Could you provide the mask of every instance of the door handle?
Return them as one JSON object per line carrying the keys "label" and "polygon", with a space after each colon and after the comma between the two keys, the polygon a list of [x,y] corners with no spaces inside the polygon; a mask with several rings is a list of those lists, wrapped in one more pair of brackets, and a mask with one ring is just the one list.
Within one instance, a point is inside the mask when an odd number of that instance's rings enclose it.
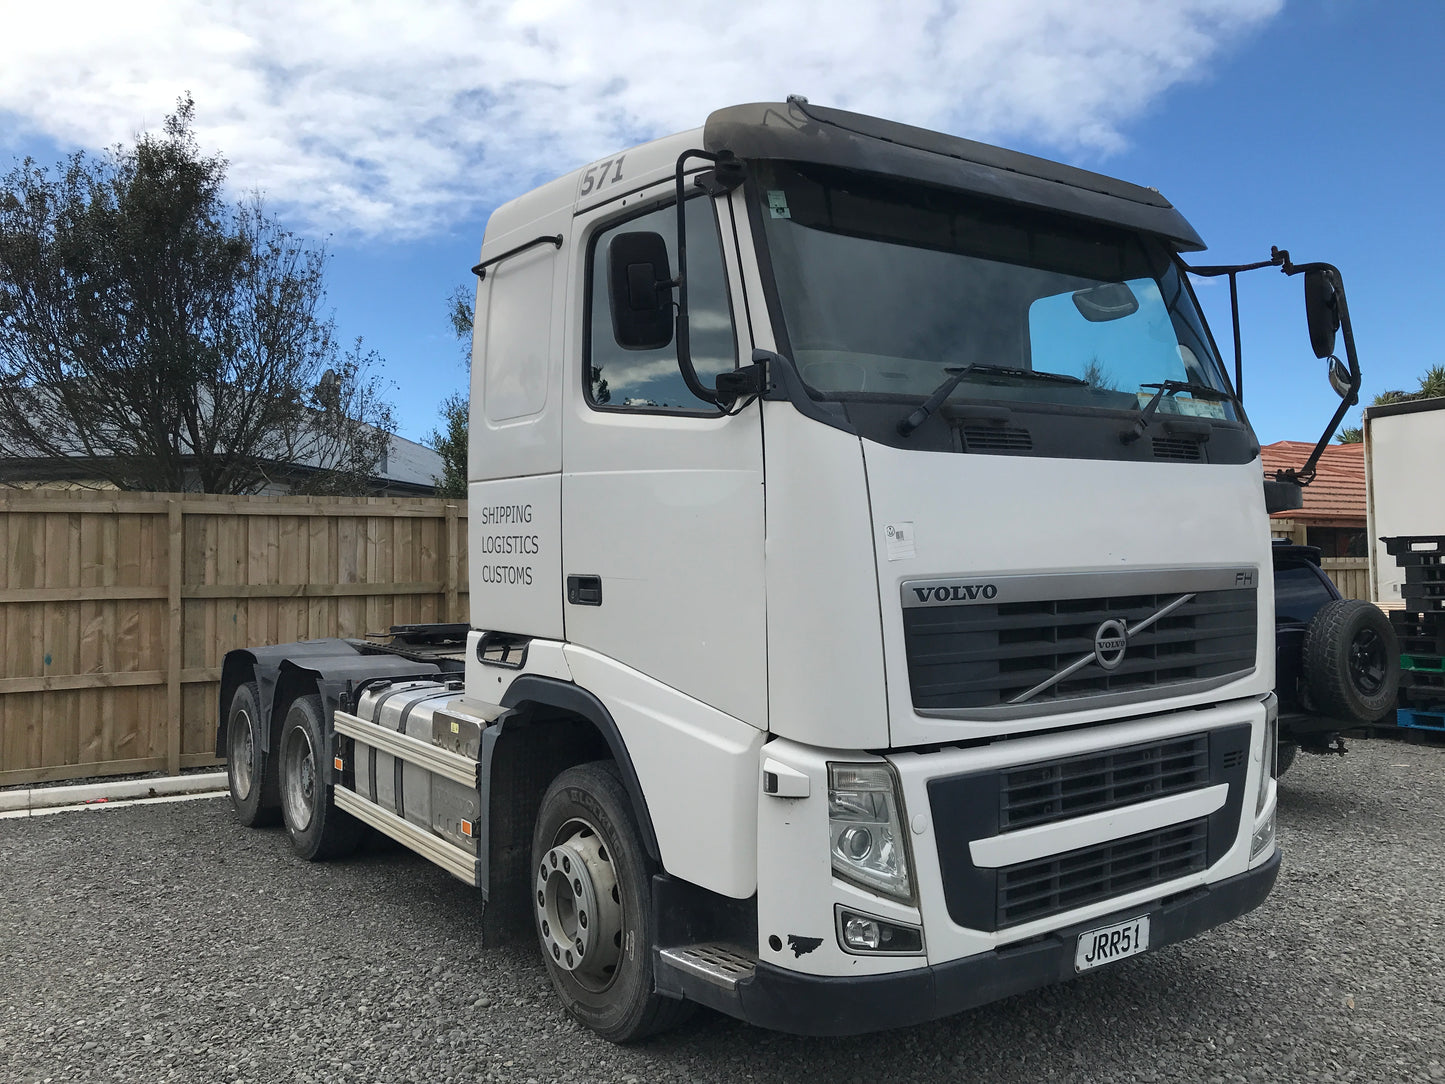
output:
{"label": "door handle", "polygon": [[602,587],[600,575],[569,575],[566,580],[567,600],[570,604],[579,605],[600,606],[602,602]]}

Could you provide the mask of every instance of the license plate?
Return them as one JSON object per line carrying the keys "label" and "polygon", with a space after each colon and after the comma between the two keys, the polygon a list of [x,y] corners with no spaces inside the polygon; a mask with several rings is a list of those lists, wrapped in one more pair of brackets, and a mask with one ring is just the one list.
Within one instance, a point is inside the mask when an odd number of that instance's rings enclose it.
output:
{"label": "license plate", "polygon": [[1145,916],[1114,925],[1082,933],[1078,936],[1075,960],[1076,972],[1083,972],[1147,950],[1149,938],[1149,918]]}

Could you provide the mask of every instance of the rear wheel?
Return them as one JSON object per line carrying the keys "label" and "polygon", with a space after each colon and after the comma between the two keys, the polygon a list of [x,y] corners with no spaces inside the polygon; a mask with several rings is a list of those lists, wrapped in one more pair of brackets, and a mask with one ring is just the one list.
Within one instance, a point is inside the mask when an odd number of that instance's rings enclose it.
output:
{"label": "rear wheel", "polygon": [[293,848],[302,858],[312,861],[343,856],[356,848],[364,827],[359,821],[334,805],[331,788],[325,781],[323,762],[326,747],[322,723],[323,709],[320,697],[314,694],[295,699],[289,709],[282,729],[279,757],[279,784],[282,814]]}
{"label": "rear wheel", "polygon": [[1358,600],[1333,600],[1320,608],[1306,630],[1303,651],[1303,669],[1315,708],[1327,716],[1363,723],[1374,722],[1395,706],[1398,691],[1399,673],[1398,643],[1388,619],[1375,605]]}
{"label": "rear wheel", "polygon": [[629,797],[612,762],[598,762],[567,769],[554,780],[543,798],[534,833],[532,852],[532,903],[539,942],[555,990],[571,1015],[604,1038],[619,1044],[637,1040],[679,1024],[693,1008],[688,1003],[662,997],[654,990],[650,888],[652,869],[640,839]]}
{"label": "rear wheel", "polygon": [[232,803],[238,820],[247,827],[260,827],[276,823],[280,815],[277,781],[272,759],[263,747],[265,732],[259,709],[259,691],[255,682],[245,682],[234,691],[228,713],[226,738],[228,781]]}

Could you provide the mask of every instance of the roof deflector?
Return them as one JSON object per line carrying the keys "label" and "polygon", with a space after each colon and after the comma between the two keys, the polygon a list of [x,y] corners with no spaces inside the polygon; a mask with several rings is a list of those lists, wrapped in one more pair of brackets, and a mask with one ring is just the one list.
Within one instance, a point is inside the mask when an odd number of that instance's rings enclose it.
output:
{"label": "roof deflector", "polygon": [[720,109],[709,116],[704,129],[704,144],[709,151],[730,150],[742,159],[775,159],[817,163],[906,178],[1019,204],[1077,216],[1161,236],[1179,251],[1202,250],[1205,244],[1184,217],[1157,191],[1067,165],[962,138],[855,113],[811,105],[795,98],[786,103],[757,103]]}

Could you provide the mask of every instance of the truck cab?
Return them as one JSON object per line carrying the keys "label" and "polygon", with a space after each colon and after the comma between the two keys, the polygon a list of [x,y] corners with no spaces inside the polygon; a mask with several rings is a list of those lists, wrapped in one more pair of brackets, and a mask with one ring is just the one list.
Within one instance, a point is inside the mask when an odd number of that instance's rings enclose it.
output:
{"label": "truck cab", "polygon": [[[471,621],[442,652],[329,642],[308,656],[270,647],[227,658],[220,746],[248,765],[250,807],[287,791],[288,734],[303,728],[316,763],[307,824],[365,822],[445,864],[537,940],[562,1003],[602,1036],[627,1042],[673,1024],[697,1003],[785,1032],[851,1034],[933,1019],[1167,945],[1243,914],[1264,899],[1276,878],[1274,628],[1270,542],[1256,437],[1195,300],[1182,254],[1204,247],[1187,220],[1157,191],[1002,149],[793,100],[718,110],[702,128],[598,160],[496,210],[481,248],[472,367],[468,509]],[[304,700],[317,721],[290,721]]]}

